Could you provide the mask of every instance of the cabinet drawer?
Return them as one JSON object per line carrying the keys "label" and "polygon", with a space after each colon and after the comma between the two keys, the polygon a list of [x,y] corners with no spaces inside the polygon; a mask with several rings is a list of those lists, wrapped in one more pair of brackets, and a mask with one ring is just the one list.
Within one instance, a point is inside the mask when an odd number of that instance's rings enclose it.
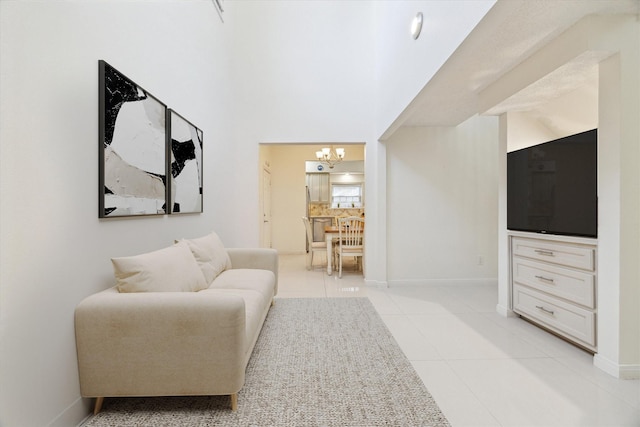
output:
{"label": "cabinet drawer", "polygon": [[590,347],[595,347],[595,313],[591,311],[574,306],[563,301],[522,286],[513,284],[513,299],[514,311],[546,327],[570,338],[578,341]]}
{"label": "cabinet drawer", "polygon": [[567,269],[552,264],[537,262],[532,260],[514,257],[512,267],[513,281],[553,295],[585,306],[589,308],[595,308],[595,277],[593,273],[588,273],[583,271]]}
{"label": "cabinet drawer", "polygon": [[512,238],[512,253],[516,255],[561,265],[577,268],[589,271],[595,271],[595,253],[593,248],[584,246],[567,244],[556,242],[532,239],[516,238]]}

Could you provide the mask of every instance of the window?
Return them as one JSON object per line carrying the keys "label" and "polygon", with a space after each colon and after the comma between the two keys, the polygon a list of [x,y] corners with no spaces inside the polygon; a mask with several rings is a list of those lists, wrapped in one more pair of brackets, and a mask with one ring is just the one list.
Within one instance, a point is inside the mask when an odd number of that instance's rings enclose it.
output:
{"label": "window", "polygon": [[331,197],[331,208],[359,208],[363,207],[363,191],[362,184],[332,184]]}

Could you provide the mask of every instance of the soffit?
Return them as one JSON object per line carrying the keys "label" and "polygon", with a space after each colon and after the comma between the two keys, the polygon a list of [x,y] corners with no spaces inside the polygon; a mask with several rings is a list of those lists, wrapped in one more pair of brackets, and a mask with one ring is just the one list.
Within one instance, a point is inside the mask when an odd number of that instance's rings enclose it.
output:
{"label": "soffit", "polygon": [[640,8],[640,0],[603,1],[511,0],[499,0],[458,48],[401,114],[380,139],[387,139],[399,126],[455,126],[477,113],[499,114],[514,109],[531,108],[574,90],[579,85],[592,80],[595,66],[600,59],[597,54],[580,56],[539,81],[535,85],[484,111],[479,111],[478,94],[563,32],[586,16],[594,14],[637,14]]}

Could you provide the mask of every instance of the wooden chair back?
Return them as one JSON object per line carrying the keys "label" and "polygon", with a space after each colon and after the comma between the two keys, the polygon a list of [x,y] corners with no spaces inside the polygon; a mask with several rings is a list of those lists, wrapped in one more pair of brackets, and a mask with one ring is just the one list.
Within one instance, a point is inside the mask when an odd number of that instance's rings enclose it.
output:
{"label": "wooden chair back", "polygon": [[364,233],[364,219],[357,217],[339,218],[339,244],[344,248],[362,248]]}

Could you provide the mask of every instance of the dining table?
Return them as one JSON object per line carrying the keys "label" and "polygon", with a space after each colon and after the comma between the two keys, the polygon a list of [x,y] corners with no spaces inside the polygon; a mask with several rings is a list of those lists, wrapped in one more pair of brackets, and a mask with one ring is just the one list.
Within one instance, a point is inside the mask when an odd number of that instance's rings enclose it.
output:
{"label": "dining table", "polygon": [[324,230],[325,232],[325,239],[327,247],[327,274],[332,276],[333,254],[333,241],[339,239],[339,226],[331,225],[327,225]]}

